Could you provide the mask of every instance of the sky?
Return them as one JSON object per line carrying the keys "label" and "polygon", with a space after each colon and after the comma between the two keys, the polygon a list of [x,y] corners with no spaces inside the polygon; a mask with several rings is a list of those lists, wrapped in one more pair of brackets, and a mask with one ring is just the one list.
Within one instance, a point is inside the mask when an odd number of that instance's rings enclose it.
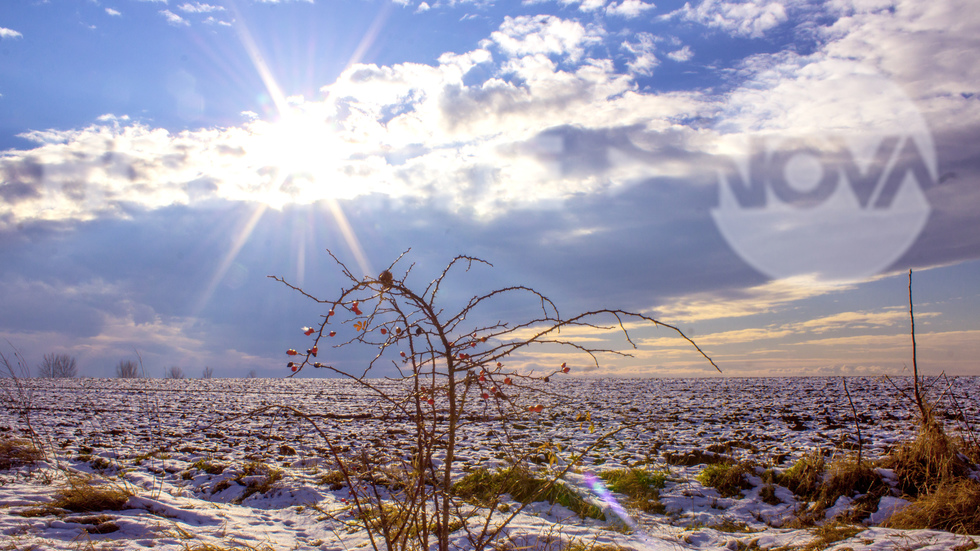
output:
{"label": "sky", "polygon": [[[75,356],[82,376],[112,377],[119,361],[141,358],[146,375],[159,377],[172,365],[195,377],[209,366],[218,377],[287,376],[285,350],[309,346],[300,328],[320,322],[324,307],[266,276],[276,275],[322,299],[333,299],[347,283],[328,249],[358,277],[375,276],[410,249],[393,271],[421,289],[458,254],[473,255],[493,264],[451,273],[440,305],[451,311],[477,292],[524,284],[551,298],[564,316],[608,307],[639,312],[681,328],[730,376],[904,375],[912,369],[907,271],[912,270],[918,366],[925,374],[980,375],[980,31],[980,17],[971,0],[853,0],[807,1],[485,0],[25,0],[0,4],[0,349],[34,365],[53,352]],[[578,376],[694,377],[719,375],[690,345],[666,329],[632,325],[633,357],[605,357],[598,368],[574,351],[543,350],[510,358],[511,368],[546,370],[566,360]],[[539,306],[525,296],[507,296],[473,316],[472,324],[525,319]],[[350,347],[319,355],[342,369],[362,369],[373,351]],[[585,343],[628,351],[614,329],[603,326],[571,335]]]}

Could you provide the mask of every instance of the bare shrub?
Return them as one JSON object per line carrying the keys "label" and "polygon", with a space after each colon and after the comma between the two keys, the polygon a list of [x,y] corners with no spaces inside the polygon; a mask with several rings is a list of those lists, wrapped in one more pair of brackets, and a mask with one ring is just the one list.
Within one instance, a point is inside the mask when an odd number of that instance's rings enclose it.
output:
{"label": "bare shrub", "polygon": [[912,270],[909,274],[909,308],[912,349],[913,381],[912,394],[908,399],[914,404],[918,413],[919,429],[914,441],[904,443],[890,455],[881,461],[882,466],[893,469],[898,479],[900,489],[908,496],[916,497],[928,494],[942,486],[950,486],[968,476],[971,466],[965,456],[961,454],[957,440],[948,435],[935,412],[940,399],[929,399],[927,393],[932,386],[939,381],[938,377],[930,384],[921,381],[917,366],[914,313],[912,295]]}
{"label": "bare shrub", "polygon": [[181,379],[185,378],[183,370],[178,366],[171,366],[165,373],[165,379]]}
{"label": "bare shrub", "polygon": [[[408,424],[413,445],[409,451],[380,442],[346,452],[319,428],[334,464],[330,467],[340,472],[374,549],[451,549],[450,533],[465,530],[465,547],[479,551],[492,545],[528,503],[574,492],[560,482],[561,477],[590,450],[616,432],[595,435],[591,446],[561,452],[565,456],[536,467],[530,459],[540,456],[540,447],[510,436],[518,420],[532,418],[562,398],[553,377],[572,371],[567,362],[557,362],[533,371],[505,366],[507,359],[528,360],[533,348],[572,352],[598,368],[601,355],[630,356],[624,351],[573,341],[575,331],[590,331],[620,338],[635,348],[627,328],[647,324],[673,330],[714,365],[701,349],[676,328],[645,315],[622,310],[600,309],[564,318],[549,298],[528,286],[514,285],[476,294],[447,288],[449,274],[491,266],[484,259],[458,255],[429,283],[420,287],[408,282],[412,265],[397,276],[393,273],[402,256],[376,277],[358,278],[331,253],[348,285],[330,299],[321,299],[279,277],[269,276],[327,309],[318,322],[302,329],[312,342],[288,352],[287,367],[295,374],[309,368],[323,369],[353,381],[377,397],[377,415],[388,422]],[[463,476],[456,450],[464,438],[487,434],[472,421],[477,418],[494,422],[493,442],[509,465],[497,474],[486,471],[477,510],[471,509],[454,481]],[[361,346],[369,350],[369,361],[355,369],[334,366],[322,359],[320,349]],[[530,485],[517,506],[502,514],[493,506],[518,478]],[[512,313],[522,301],[534,308],[523,319],[499,321],[492,306],[498,302]],[[373,379],[384,366],[390,375],[384,385]],[[303,413],[287,406],[277,406],[303,417]],[[596,430],[590,421],[589,435]]]}
{"label": "bare shrub", "polygon": [[138,364],[131,360],[121,360],[116,367],[116,374],[117,378],[131,379],[140,377],[139,368]]}
{"label": "bare shrub", "polygon": [[66,354],[46,354],[37,369],[38,376],[44,378],[73,378],[79,375],[75,358]]}
{"label": "bare shrub", "polygon": [[208,366],[206,366],[203,370],[202,374],[202,378],[205,379],[211,379],[213,376],[213,369]]}

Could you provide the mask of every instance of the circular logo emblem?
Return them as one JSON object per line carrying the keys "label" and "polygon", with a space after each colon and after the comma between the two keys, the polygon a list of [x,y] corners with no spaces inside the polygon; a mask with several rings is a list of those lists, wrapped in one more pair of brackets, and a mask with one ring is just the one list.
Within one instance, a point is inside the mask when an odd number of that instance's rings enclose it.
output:
{"label": "circular logo emblem", "polygon": [[853,67],[843,73],[837,68],[832,78],[801,77],[788,87],[770,89],[771,102],[741,110],[741,116],[767,121],[767,128],[753,133],[722,131],[723,164],[718,173],[719,202],[711,217],[733,250],[758,271],[776,279],[810,274],[824,281],[851,281],[875,275],[894,263],[914,242],[928,220],[930,209],[924,191],[937,181],[937,162],[933,141],[922,116],[904,92],[888,80]]}

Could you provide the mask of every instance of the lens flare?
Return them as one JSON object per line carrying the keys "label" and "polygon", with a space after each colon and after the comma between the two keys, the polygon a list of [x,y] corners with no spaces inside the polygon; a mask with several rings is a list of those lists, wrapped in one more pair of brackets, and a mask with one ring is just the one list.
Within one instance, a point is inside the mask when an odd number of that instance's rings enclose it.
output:
{"label": "lens flare", "polygon": [[639,523],[628,514],[624,508],[605,486],[600,478],[590,472],[586,472],[583,477],[590,489],[602,502],[606,509],[614,513],[636,536],[644,545],[644,549],[648,551],[670,550],[677,549],[676,545],[666,541],[653,538],[641,527]]}
{"label": "lens flare", "polygon": [[600,498],[605,506],[614,513],[632,530],[637,530],[638,526],[612,494],[604,485],[599,477],[590,472],[586,472],[584,477],[586,482],[595,495]]}

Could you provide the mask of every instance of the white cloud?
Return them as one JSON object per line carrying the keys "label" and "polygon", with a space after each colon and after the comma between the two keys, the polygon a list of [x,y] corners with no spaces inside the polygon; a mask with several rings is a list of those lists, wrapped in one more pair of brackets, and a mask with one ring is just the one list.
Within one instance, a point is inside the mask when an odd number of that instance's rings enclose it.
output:
{"label": "white cloud", "polygon": [[0,27],[0,39],[14,39],[21,38],[24,36],[19,32],[8,28]]}
{"label": "white cloud", "polygon": [[[606,0],[558,0],[558,2],[564,6],[577,6],[578,11],[589,12],[595,12],[600,10],[606,6]],[[549,3],[554,0],[523,0],[522,4],[526,6],[532,5]]]}
{"label": "white cloud", "polygon": [[788,20],[785,6],[779,2],[768,0],[751,0],[744,2],[727,2],[720,0],[705,0],[693,8],[689,3],[673,14],[679,14],[686,19],[694,21],[710,27],[718,28],[724,31],[737,36],[761,37],[768,30]]}
{"label": "white cloud", "polygon": [[570,21],[547,15],[506,17],[499,30],[492,33],[491,38],[503,51],[512,56],[540,54],[565,56],[574,61],[584,56],[587,47],[601,43],[601,31],[597,29],[588,29],[576,21]]}
{"label": "white cloud", "polygon": [[754,287],[742,289],[721,290],[684,296],[663,304],[656,309],[659,317],[668,322],[680,321],[687,323],[698,321],[743,317],[777,311],[791,303],[825,294],[849,290],[851,286],[825,284],[806,277],[776,280]]}
{"label": "white cloud", "polygon": [[579,8],[581,11],[590,12],[597,11],[603,8],[605,4],[605,0],[580,0],[579,4]]}
{"label": "white cloud", "polygon": [[118,17],[122,15],[121,12],[111,8],[105,8],[106,13],[111,16],[115,16]]}
{"label": "white cloud", "polygon": [[873,68],[902,86],[929,118],[932,125],[953,128],[975,125],[980,117],[972,103],[963,101],[960,93],[977,91],[977,84],[980,80],[980,65],[975,62],[976,52],[980,50],[980,13],[972,0],[949,0],[925,3],[907,0],[896,0],[892,5],[880,9],[876,3],[854,10],[852,15],[840,18],[830,27],[824,30],[823,38],[828,41],[822,52],[829,57],[854,60]]}
{"label": "white cloud", "polygon": [[[251,116],[239,127],[175,133],[107,116],[99,124],[78,130],[30,132],[24,136],[39,145],[28,151],[7,153],[0,161],[0,171],[9,176],[0,207],[0,224],[29,220],[81,220],[125,214],[124,205],[140,205],[150,209],[214,198],[280,205],[379,193],[397,200],[423,200],[488,217],[504,214],[509,208],[556,203],[567,197],[626,184],[651,175],[649,166],[629,160],[604,168],[601,176],[556,173],[553,164],[529,144],[543,131],[560,123],[583,129],[634,126],[637,134],[672,129],[672,118],[698,112],[703,107],[696,94],[636,94],[631,77],[617,73],[612,60],[588,60],[567,68],[546,57],[545,52],[573,52],[591,39],[585,28],[546,17],[504,24],[509,46],[500,55],[485,49],[441,56],[437,64],[353,65],[325,89],[325,101],[293,100],[292,112],[275,124]],[[485,82],[467,85],[463,78],[477,65],[491,75]],[[671,169],[666,162],[658,171]]]}
{"label": "white cloud", "polygon": [[230,27],[232,23],[225,21],[216,19],[210,16],[202,22],[209,25],[216,25]]}
{"label": "white cloud", "polygon": [[[655,150],[668,135],[675,150],[709,150],[717,131],[690,128],[677,121],[722,114],[735,134],[766,128],[806,131],[837,120],[826,117],[833,105],[812,104],[828,90],[852,85],[854,96],[881,97],[880,90],[863,89],[860,79],[845,79],[833,56],[857,53],[861,37],[885,35],[912,26],[935,29],[952,26],[939,59],[952,58],[972,40],[973,23],[957,27],[941,11],[899,9],[906,22],[900,25],[877,13],[864,14],[865,25],[844,21],[829,30],[833,38],[824,49],[810,56],[787,54],[757,56],[746,61],[739,76],[746,82],[724,98],[707,98],[696,92],[652,93],[639,90],[631,74],[648,74],[657,67],[656,47],[671,42],[643,33],[622,46],[632,73],[623,75],[598,45],[603,30],[549,16],[507,18],[481,48],[461,54],[445,54],[435,64],[353,65],[326,88],[323,101],[298,100],[282,123],[272,124],[251,113],[239,127],[174,133],[119,119],[77,130],[28,133],[39,145],[33,150],[6,153],[0,160],[7,184],[1,188],[0,225],[35,219],[76,220],[121,215],[124,203],[153,208],[176,203],[191,203],[204,197],[286,204],[377,193],[399,200],[420,200],[489,217],[530,206],[559,205],[564,199],[621,187],[657,175],[684,176],[700,169],[683,160],[663,159],[654,164],[635,157]],[[598,169],[579,172],[564,171],[559,160],[566,148],[562,133],[544,134],[557,127],[602,131],[634,127],[623,139],[634,158],[615,148],[600,151]],[[664,306],[663,313],[682,319],[751,315],[779,306],[771,296],[798,296],[788,291],[769,289],[747,297],[692,297]],[[873,103],[858,110],[862,123],[877,124],[895,118],[890,105]],[[908,49],[893,54],[864,47],[888,65]],[[674,59],[690,58],[689,47],[665,55]],[[486,76],[475,83],[466,77],[476,68]],[[966,63],[959,71],[972,75],[973,66]],[[855,124],[850,114],[841,124]]]}
{"label": "white cloud", "polygon": [[656,39],[651,33],[638,33],[636,42],[627,41],[622,44],[621,48],[633,55],[633,59],[626,64],[631,72],[647,76],[651,75],[655,67],[659,65],[659,61],[655,55],[656,45]]}
{"label": "white cloud", "polygon": [[426,2],[422,1],[418,6],[415,12],[416,13],[422,13],[427,11],[431,9],[430,5]]}
{"label": "white cloud", "polygon": [[687,45],[682,48],[678,50],[673,51],[665,55],[673,61],[681,62],[685,62],[690,60],[694,56],[692,49]]}
{"label": "white cloud", "polygon": [[641,0],[624,0],[618,4],[610,4],[606,9],[606,15],[617,16],[628,18],[635,18],[647,11],[654,9],[656,6],[652,3],[646,3]]}
{"label": "white cloud", "polygon": [[165,17],[170,25],[177,26],[189,26],[189,22],[178,15],[168,10],[161,10],[159,13]]}
{"label": "white cloud", "polygon": [[225,11],[225,7],[196,2],[194,3],[185,3],[177,7],[181,10],[188,13],[209,13],[221,11]]}

